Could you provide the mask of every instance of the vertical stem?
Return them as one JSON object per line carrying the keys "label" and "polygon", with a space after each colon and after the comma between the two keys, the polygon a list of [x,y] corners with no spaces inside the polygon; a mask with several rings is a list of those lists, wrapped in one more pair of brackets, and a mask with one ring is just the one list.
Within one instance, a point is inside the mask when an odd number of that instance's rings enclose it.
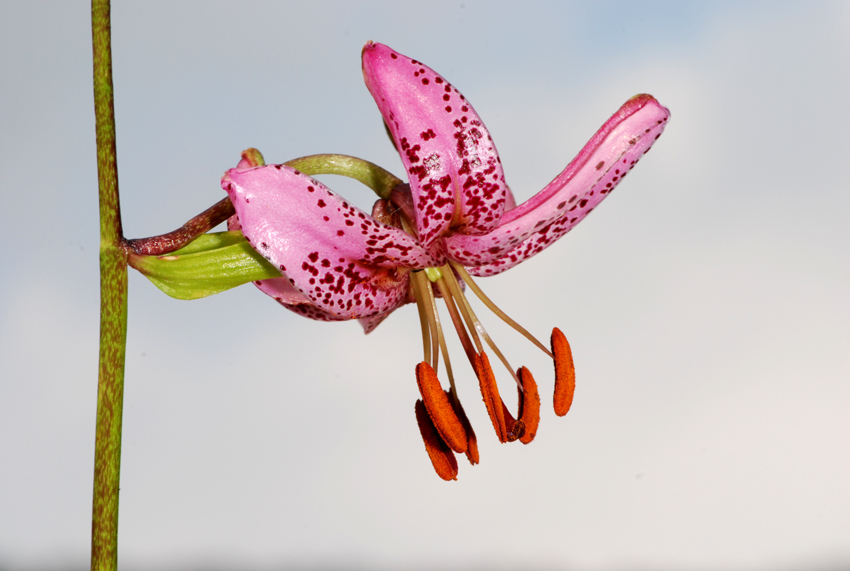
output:
{"label": "vertical stem", "polygon": [[92,0],[93,70],[100,214],[100,254],[101,300],[100,341],[92,523],[92,547],[91,570],[117,570],[117,551],[118,505],[125,356],[127,321],[127,255],[122,234],[118,188],[112,78],[110,14],[109,0]]}

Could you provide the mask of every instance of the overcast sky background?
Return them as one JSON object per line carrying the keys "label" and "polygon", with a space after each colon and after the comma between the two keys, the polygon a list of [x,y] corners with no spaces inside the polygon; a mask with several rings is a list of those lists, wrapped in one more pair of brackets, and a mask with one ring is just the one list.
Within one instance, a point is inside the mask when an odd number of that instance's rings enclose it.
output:
{"label": "overcast sky background", "polygon": [[[545,409],[536,442],[528,446],[498,444],[458,344],[453,346],[461,398],[480,439],[481,464],[472,468],[462,458],[458,482],[443,483],[430,467],[414,418],[414,365],[422,358],[418,318],[410,305],[365,337],[357,323],[315,323],[284,310],[249,285],[192,303],[169,299],[135,272],[130,279],[119,551],[122,568],[361,569],[846,569],[850,564],[850,189],[847,176],[850,123],[850,2],[786,3],[568,2],[465,2],[113,2],[113,36],[119,172],[125,234],[134,238],[170,231],[223,196],[218,179],[246,147],[257,146],[271,163],[320,152],[345,152],[403,173],[360,73],[360,49],[367,40],[380,41],[436,69],[467,96],[492,132],[514,194],[524,201],[554,178],[617,107],[637,92],[653,93],[673,114],[665,134],[610,200],[554,247],[501,276],[481,281],[487,294],[532,332],[546,339],[553,325],[562,328],[572,343],[579,380],[573,410],[562,420],[551,411],[552,364],[522,338],[484,316],[512,364],[529,366],[541,387]],[[0,159],[4,211],[0,245],[0,569],[86,568],[89,552],[98,330],[98,221],[88,2],[2,2],[0,6]],[[375,199],[364,186],[327,176],[324,181],[366,210]],[[510,380],[498,371],[505,395]]]}

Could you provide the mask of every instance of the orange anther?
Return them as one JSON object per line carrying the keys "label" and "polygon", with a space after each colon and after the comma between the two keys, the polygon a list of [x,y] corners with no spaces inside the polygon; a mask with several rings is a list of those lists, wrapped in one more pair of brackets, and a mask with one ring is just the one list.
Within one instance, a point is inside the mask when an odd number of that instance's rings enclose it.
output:
{"label": "orange anther", "polygon": [[559,416],[566,415],[572,404],[575,388],[575,371],[570,346],[565,336],[558,328],[554,328],[551,337],[551,345],[554,356],[555,375],[554,406],[555,413]]}
{"label": "orange anther", "polygon": [[455,455],[441,438],[428,413],[422,400],[416,400],[415,410],[417,421],[428,455],[437,474],[445,481],[456,480],[458,472],[458,467]]}
{"label": "orange anther", "polygon": [[479,464],[479,455],[476,436],[470,423],[460,402],[452,397],[448,390],[446,393],[453,408],[463,427],[467,437],[467,448],[466,455],[471,465]]}
{"label": "orange anther", "polygon": [[505,419],[505,425],[507,433],[507,442],[513,442],[519,439],[524,434],[525,426],[522,420],[514,419],[503,400],[500,398],[502,405],[503,414]]}
{"label": "orange anther", "polygon": [[522,383],[523,390],[519,397],[519,409],[518,414],[519,418],[518,422],[524,422],[524,433],[520,437],[520,441],[525,444],[530,443],[534,438],[539,425],[540,415],[540,400],[536,382],[527,367],[522,367],[516,372]]}
{"label": "orange anther", "polygon": [[508,432],[504,415],[504,407],[500,397],[495,377],[486,354],[482,352],[475,355],[474,362],[475,371],[478,378],[483,399],[497,435],[501,443],[508,442]]}
{"label": "orange anther", "polygon": [[467,452],[467,436],[463,426],[455,412],[448,397],[442,388],[434,370],[428,363],[423,361],[416,366],[416,375],[418,386],[428,413],[443,441],[455,452],[462,453]]}

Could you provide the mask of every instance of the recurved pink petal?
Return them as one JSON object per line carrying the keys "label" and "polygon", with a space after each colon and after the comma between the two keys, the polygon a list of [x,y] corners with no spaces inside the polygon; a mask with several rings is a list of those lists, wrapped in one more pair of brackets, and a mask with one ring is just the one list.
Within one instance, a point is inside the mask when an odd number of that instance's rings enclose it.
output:
{"label": "recurved pink petal", "polygon": [[375,315],[369,317],[361,318],[358,320],[365,334],[369,334],[389,316],[392,311],[384,313]]}
{"label": "recurved pink petal", "polygon": [[434,265],[435,261],[413,238],[401,230],[381,223],[351,205],[317,181],[286,165],[271,165],[250,169],[230,169],[222,179],[222,186],[227,192],[235,208],[243,233],[253,247],[283,273],[292,285],[318,308],[329,315],[324,317],[304,305],[289,308],[314,318],[332,317],[338,319],[362,318],[392,310],[403,302],[407,294],[408,268],[420,268]]}
{"label": "recurved pink petal", "polygon": [[[300,315],[313,319],[323,321],[338,321],[342,319],[323,310],[303,294],[285,277],[255,281],[254,285],[264,293],[272,297],[284,307]],[[241,170],[265,165],[264,160],[259,151],[252,147],[242,152],[242,157],[236,168]],[[227,219],[227,226],[229,231],[239,231],[243,230],[236,214]]]}
{"label": "recurved pink petal", "polygon": [[670,113],[650,95],[638,95],[629,100],[605,123],[564,171],[535,196],[517,207],[506,212],[497,228],[485,236],[454,235],[446,239],[448,255],[468,267],[471,274],[478,276],[494,275],[510,268],[541,251],[565,234],[586,216],[609,194],[650,148],[663,131]]}
{"label": "recurved pink petal", "polygon": [[364,79],[394,139],[409,178],[416,215],[417,229],[421,243],[427,247],[450,228],[454,231],[476,235],[485,234],[497,225],[505,208],[507,188],[498,154],[489,133],[472,107],[458,91],[430,68],[383,45],[370,42],[363,48],[362,57]]}
{"label": "recurved pink petal", "polygon": [[[254,281],[253,283],[259,290],[273,298],[284,307],[302,316],[321,321],[339,321],[344,319],[322,310],[313,300],[308,298],[293,285],[288,278],[283,277]],[[227,219],[227,231],[241,231],[242,227],[236,214]],[[244,161],[236,168],[250,168],[243,165]]]}
{"label": "recurved pink petal", "polygon": [[285,277],[257,281],[253,282],[257,288],[277,301],[284,307],[302,316],[321,321],[339,321],[347,319],[333,314],[324,310],[312,300],[303,294]]}

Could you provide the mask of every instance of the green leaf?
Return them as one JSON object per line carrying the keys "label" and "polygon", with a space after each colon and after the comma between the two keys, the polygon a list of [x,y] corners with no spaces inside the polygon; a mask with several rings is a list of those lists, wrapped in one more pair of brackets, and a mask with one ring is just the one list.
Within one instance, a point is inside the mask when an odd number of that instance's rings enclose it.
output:
{"label": "green leaf", "polygon": [[131,256],[130,265],[146,276],[152,283],[169,296],[185,300],[196,299],[216,294],[234,287],[257,280],[281,277],[281,273],[251,247],[241,232],[222,232],[203,235],[183,248],[164,256]]}

